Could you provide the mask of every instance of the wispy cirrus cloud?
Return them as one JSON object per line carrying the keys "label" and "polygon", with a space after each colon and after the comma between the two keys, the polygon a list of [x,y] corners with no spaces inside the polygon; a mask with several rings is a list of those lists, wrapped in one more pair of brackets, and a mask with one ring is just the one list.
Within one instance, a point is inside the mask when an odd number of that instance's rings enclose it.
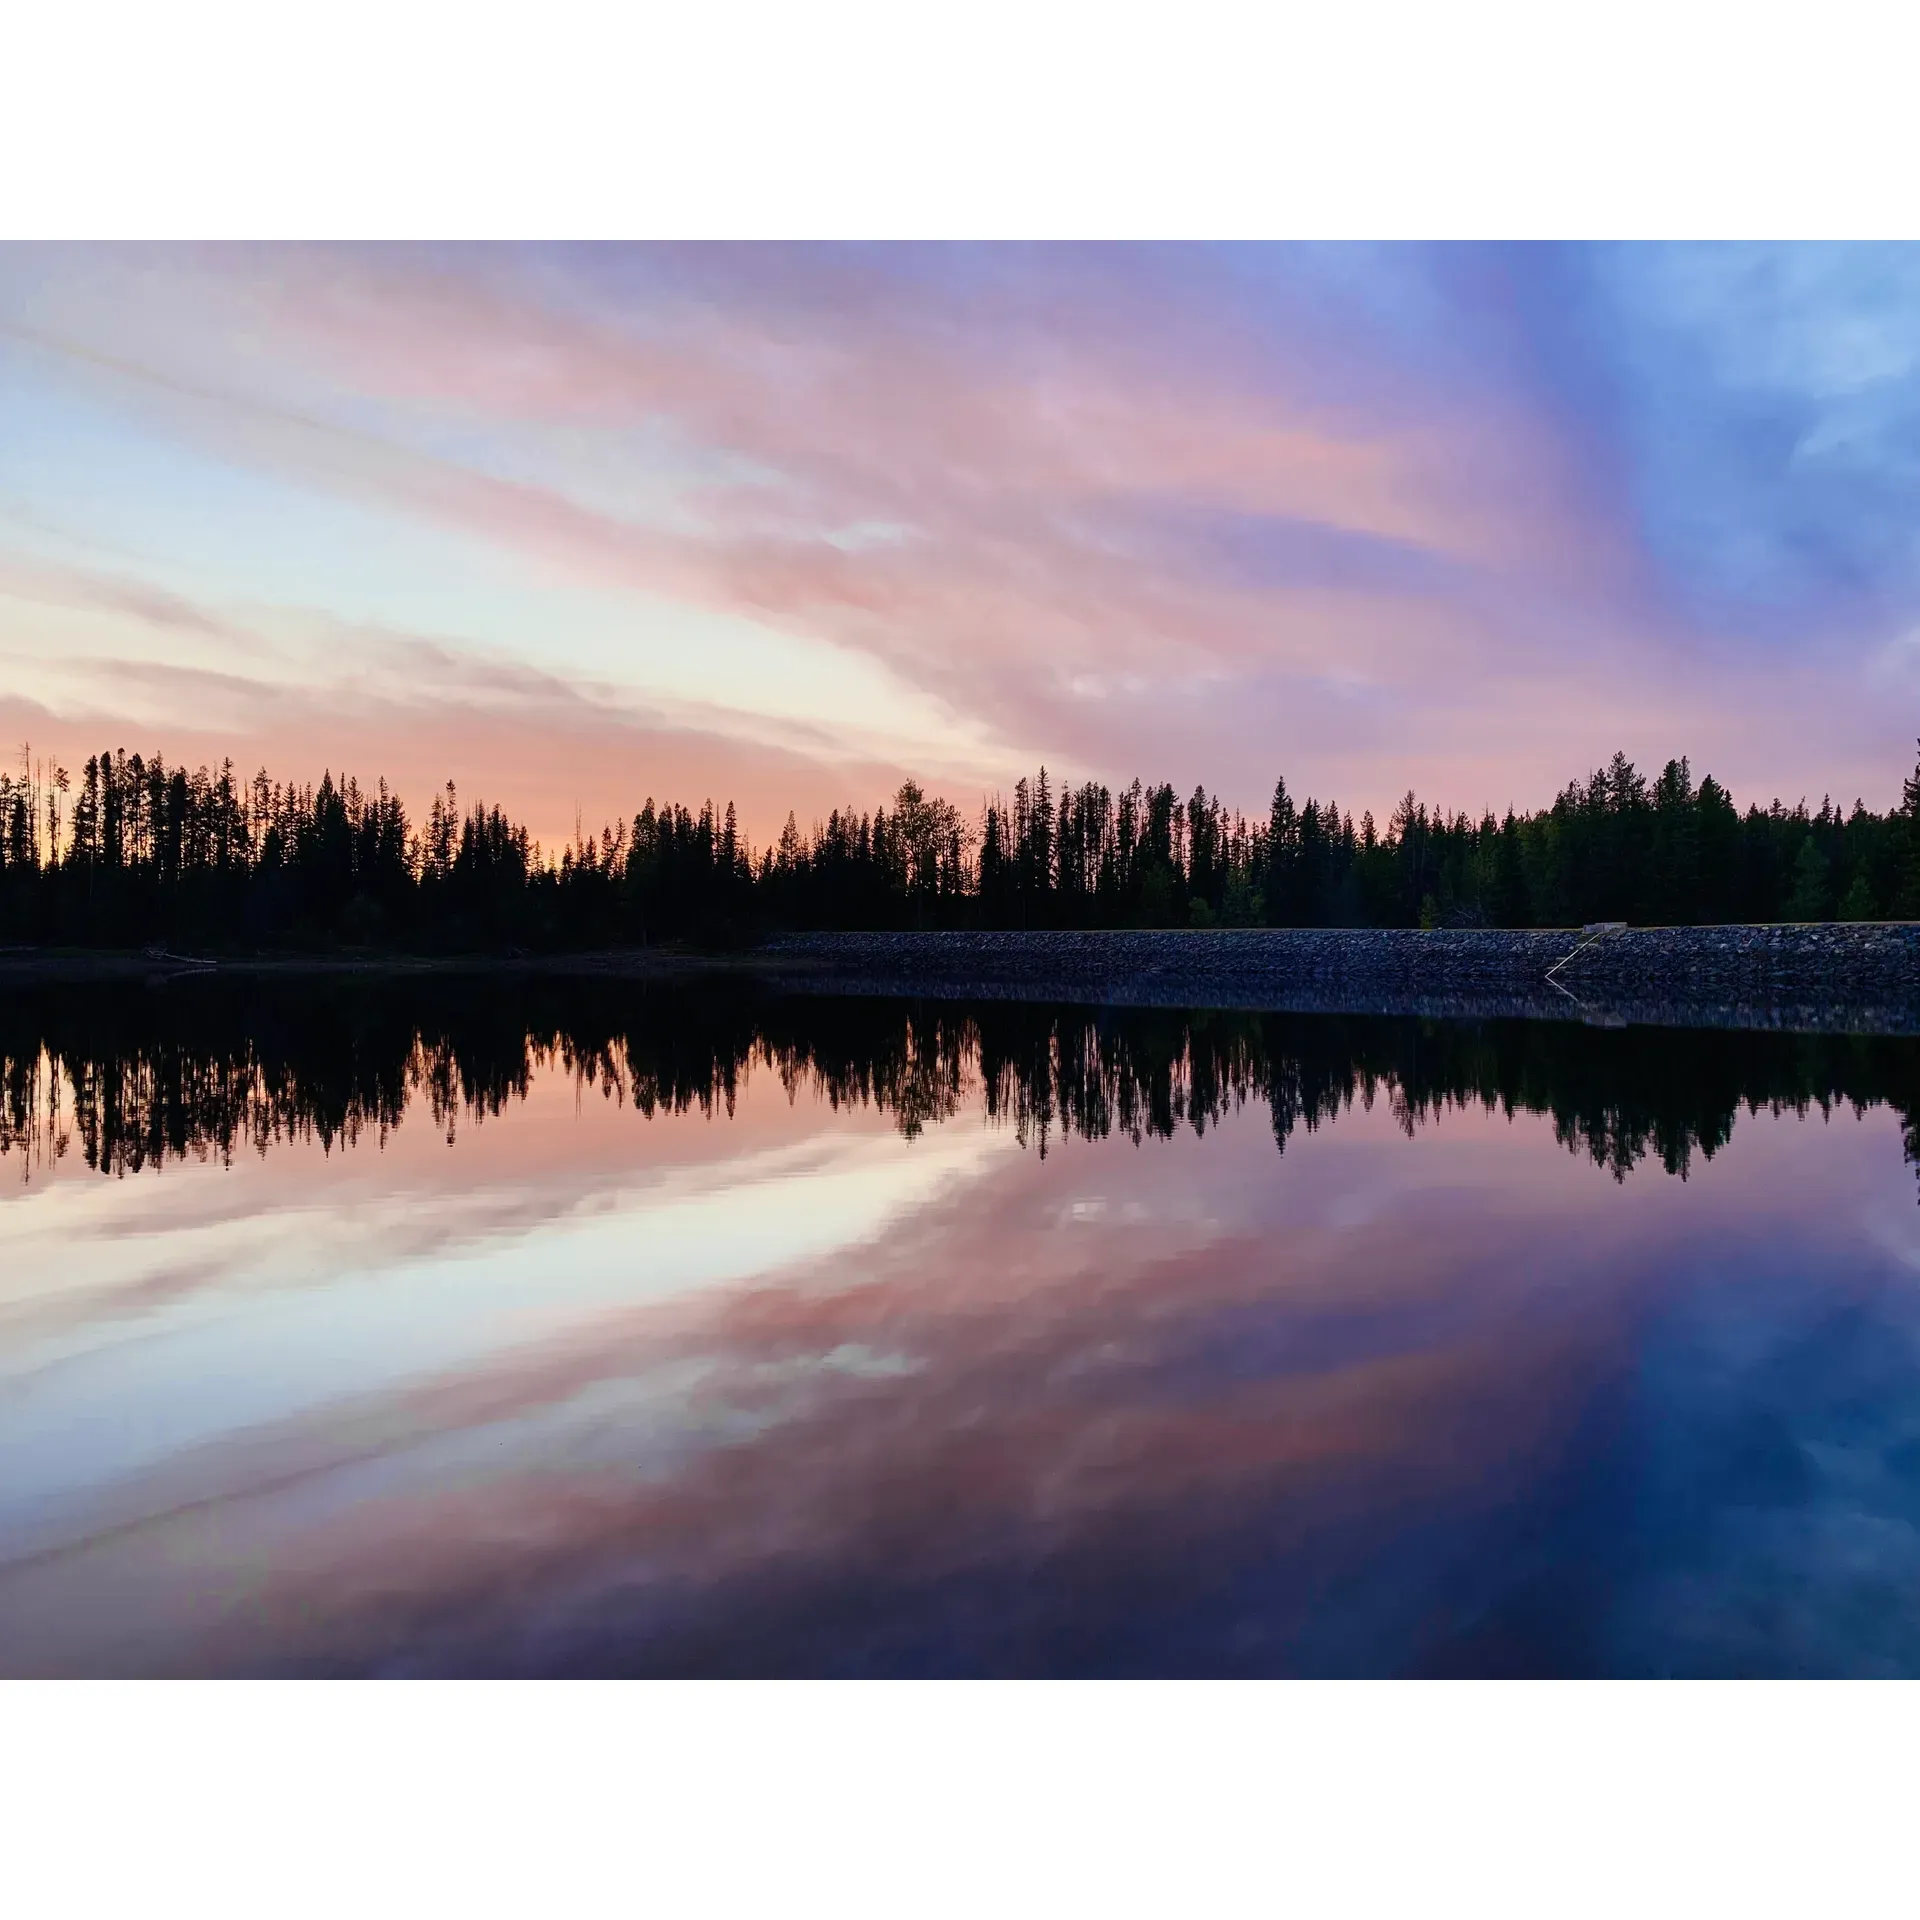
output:
{"label": "wispy cirrus cloud", "polygon": [[[1740,439],[1741,393],[1806,375],[1827,394],[1848,358],[1846,325],[1805,323],[1755,372],[1714,345],[1729,297],[1675,294],[1663,259],[1616,252],[831,247],[16,249],[0,258],[0,370],[28,425],[90,408],[105,452],[190,470],[206,508],[175,544],[280,605],[406,628],[431,608],[449,700],[503,655],[601,705],[626,699],[752,745],[786,717],[791,748],[843,773],[889,761],[977,791],[1044,754],[1067,772],[1166,771],[1257,806],[1274,772],[1378,806],[1409,779],[1458,804],[1535,803],[1607,750],[1711,754],[1724,777],[1861,783],[1895,732],[1865,683],[1908,592],[1884,511],[1842,564],[1802,565],[1776,597],[1727,560],[1736,523],[1787,555],[1893,484],[1903,452],[1900,355],[1823,420],[1874,419],[1864,455]],[[1741,447],[1746,463],[1684,466],[1646,426],[1684,388],[1699,446]],[[221,548],[270,489],[280,524],[313,529],[299,557]],[[1815,277],[1779,296],[1790,309],[1848,309],[1854,293]],[[1757,474],[1776,469],[1787,518],[1751,513]],[[1728,666],[1770,637],[1766,680],[1729,681]],[[33,671],[23,691],[52,701],[55,674]],[[529,684],[528,716],[568,703]]]}

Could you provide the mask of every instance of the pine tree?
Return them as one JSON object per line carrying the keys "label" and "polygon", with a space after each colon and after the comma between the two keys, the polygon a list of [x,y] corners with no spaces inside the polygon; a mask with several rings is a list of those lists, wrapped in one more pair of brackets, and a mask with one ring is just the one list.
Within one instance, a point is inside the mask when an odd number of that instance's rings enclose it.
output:
{"label": "pine tree", "polygon": [[1838,916],[1842,921],[1860,922],[1873,920],[1876,916],[1875,904],[1865,872],[1860,870],[1855,875],[1840,905]]}
{"label": "pine tree", "polygon": [[1790,921],[1809,922],[1824,919],[1827,908],[1827,881],[1829,864],[1810,833],[1802,842],[1793,870],[1794,885],[1786,907],[1785,917]]}
{"label": "pine tree", "polygon": [[1904,842],[1901,852],[1900,877],[1896,906],[1897,916],[1907,919],[1920,918],[1920,760],[1916,760],[1915,770],[1904,779],[1900,821]]}

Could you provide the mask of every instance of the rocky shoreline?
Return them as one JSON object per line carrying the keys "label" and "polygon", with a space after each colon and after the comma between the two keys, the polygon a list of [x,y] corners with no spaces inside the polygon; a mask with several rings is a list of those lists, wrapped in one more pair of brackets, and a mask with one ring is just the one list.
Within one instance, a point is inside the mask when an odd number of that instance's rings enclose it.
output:
{"label": "rocky shoreline", "polygon": [[778,939],[762,951],[779,984],[803,991],[1068,1000],[1120,1006],[1211,1006],[1284,1011],[1407,1013],[1430,1017],[1545,1017],[1618,1024],[1727,1025],[1813,1031],[1920,1032],[1920,922],[1566,930],[1269,930],[814,934]]}
{"label": "rocky shoreline", "polygon": [[1793,1031],[1920,1035],[1920,922],[1767,926],[1554,930],[1267,930],[803,934],[722,955],[667,948],[555,955],[191,955],[0,949],[0,992],[38,984],[79,986],[232,977],[597,976],[661,982],[729,978],[782,991],[843,995],[1056,1001],[1098,1005],[1481,1018],[1573,1019],[1600,1025],[1722,1026]]}

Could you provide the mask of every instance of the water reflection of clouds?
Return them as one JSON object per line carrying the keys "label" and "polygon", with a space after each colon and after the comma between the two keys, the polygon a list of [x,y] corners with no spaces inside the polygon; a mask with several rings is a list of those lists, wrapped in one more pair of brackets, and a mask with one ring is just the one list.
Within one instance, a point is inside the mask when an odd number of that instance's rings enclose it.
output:
{"label": "water reflection of clouds", "polygon": [[1634,1384],[1638,1428],[1661,1442],[1639,1450],[1635,1531],[1617,1550],[1636,1570],[1608,1649],[1624,1662],[1659,1672],[1912,1673],[1920,1663],[1920,1353],[1920,1300],[1905,1273],[1873,1286],[1811,1258],[1806,1244],[1743,1249],[1746,1257],[1648,1317]]}
{"label": "water reflection of clouds", "polygon": [[709,1164],[635,1170],[625,1191],[596,1182],[585,1205],[578,1182],[523,1192],[502,1205],[454,1191],[428,1216],[415,1193],[341,1212],[309,1207],[283,1216],[272,1233],[245,1215],[198,1224],[190,1241],[208,1250],[205,1270],[183,1269],[176,1228],[156,1247],[115,1237],[112,1252],[144,1252],[170,1275],[164,1291],[124,1272],[60,1303],[68,1310],[51,1326],[12,1328],[0,1372],[9,1387],[0,1415],[0,1452],[36,1463],[0,1500],[7,1533],[35,1532],[29,1517],[197,1449],[440,1374],[472,1369],[610,1313],[625,1315],[691,1290],[744,1282],[852,1245],[1012,1142],[968,1128],[943,1135],[902,1156],[886,1135],[836,1130],[725,1158],[725,1134],[708,1136],[721,1155]]}
{"label": "water reflection of clouds", "polygon": [[[1282,1156],[1257,1108],[1161,1143],[1061,1141],[1044,1160],[963,1116],[908,1143],[859,1116],[782,1098],[784,1145],[694,1121],[709,1160],[679,1184],[635,1170],[632,1193],[585,1210],[556,1157],[549,1210],[478,1241],[290,1290],[310,1318],[290,1322],[255,1290],[220,1289],[205,1303],[226,1345],[183,1345],[172,1379],[213,1408],[192,1430],[158,1424],[163,1392],[144,1363],[115,1384],[146,1424],[147,1452],[87,1460],[45,1432],[8,1457],[35,1459],[11,1569],[0,1567],[0,1645],[8,1665],[436,1670],[1377,1670],[1387,1666],[1632,1664],[1651,1644],[1643,1615],[1684,1620],[1679,1550],[1647,1560],[1619,1506],[1659,1494],[1683,1531],[1736,1475],[1710,1465],[1676,1493],[1646,1473],[1672,1398],[1647,1368],[1646,1334],[1756,1251],[1850,1273],[1869,1328],[1887,1280],[1865,1224],[1888,1192],[1912,1206],[1897,1135],[1758,1116],[1690,1180],[1613,1181],[1557,1144],[1545,1118],[1461,1113],[1407,1141],[1384,1105],[1292,1141]],[[1888,1514],[1885,1482],[1869,1479],[1845,1506],[1725,1540],[1736,1559],[1696,1578],[1733,1590],[1774,1554],[1840,1554],[1854,1513]],[[1791,1398],[1805,1368],[1768,1375],[1747,1357],[1712,1428]],[[611,1128],[634,1155],[634,1117],[586,1111],[582,1158],[596,1165]],[[463,1209],[458,1150],[440,1204]],[[1679,1347],[1671,1394],[1697,1362]]]}
{"label": "water reflection of clouds", "polygon": [[427,1127],[397,1131],[378,1147],[322,1151],[316,1143],[242,1158],[232,1168],[176,1163],[147,1177],[104,1180],[90,1173],[24,1190],[0,1214],[9,1277],[0,1299],[0,1327],[17,1353],[24,1328],[65,1324],[98,1335],[181,1297],[233,1287],[275,1291],[329,1285],[344,1274],[440,1257],[540,1230],[565,1219],[657,1198],[688,1197],[762,1179],[809,1177],[846,1146],[845,1134],[881,1134],[888,1123],[877,1112],[853,1116],[832,1140],[766,1087],[718,1131],[697,1113],[648,1121],[597,1100],[582,1108],[564,1074],[552,1073],[513,1112],[513,1124],[467,1130],[455,1151]]}

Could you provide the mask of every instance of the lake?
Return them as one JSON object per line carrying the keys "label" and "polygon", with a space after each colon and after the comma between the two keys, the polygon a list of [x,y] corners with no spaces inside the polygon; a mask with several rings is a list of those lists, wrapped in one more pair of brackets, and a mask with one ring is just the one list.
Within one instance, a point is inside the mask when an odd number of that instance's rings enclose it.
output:
{"label": "lake", "polygon": [[0,1673],[88,1675],[1852,1675],[1920,1672],[1920,1043],[1910,1039],[772,995],[743,986],[442,975],[394,981],[217,976],[154,987],[9,989],[0,1030]]}

